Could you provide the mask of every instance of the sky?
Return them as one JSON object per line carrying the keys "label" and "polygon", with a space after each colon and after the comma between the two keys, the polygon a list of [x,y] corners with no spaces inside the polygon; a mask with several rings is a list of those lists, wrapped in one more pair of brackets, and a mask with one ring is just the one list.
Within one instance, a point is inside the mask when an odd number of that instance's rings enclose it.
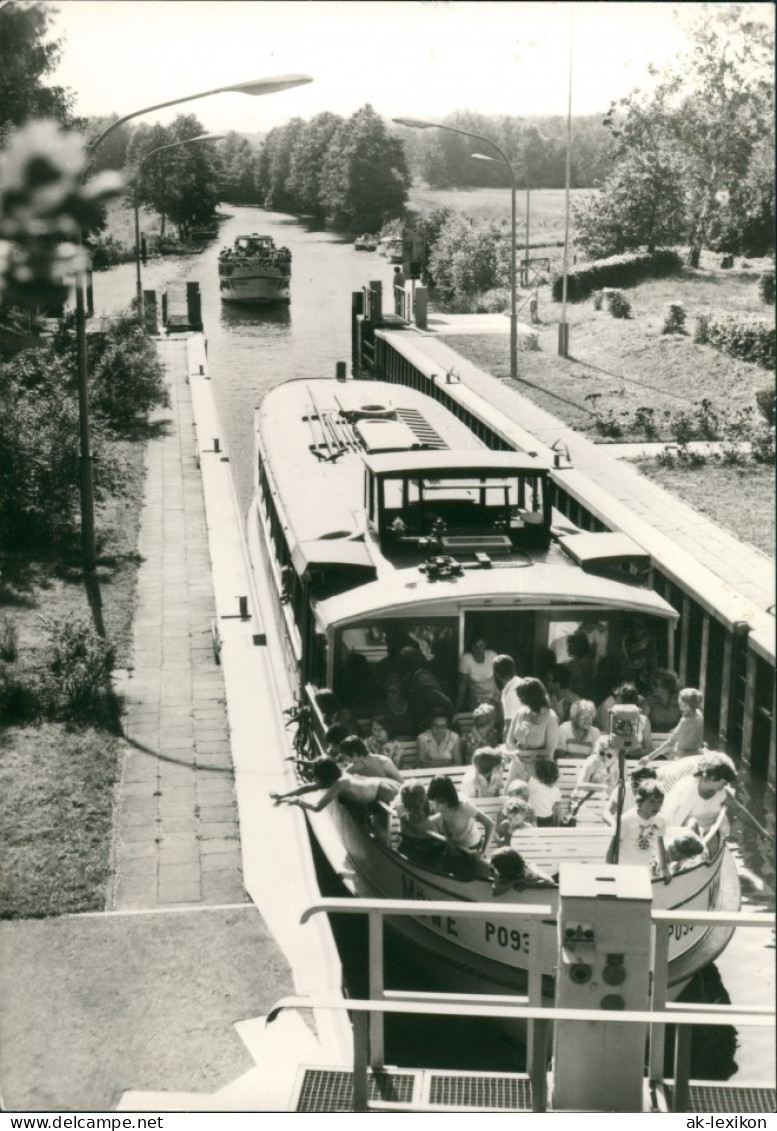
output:
{"label": "sky", "polygon": [[[52,81],[72,88],[77,94],[76,112],[83,115],[126,114],[143,107],[241,81],[290,73],[310,74],[313,84],[259,98],[223,93],[177,111],[157,112],[146,120],[167,122],[180,110],[196,112],[206,130],[263,133],[295,116],[308,120],[324,110],[348,116],[368,102],[384,117],[411,116],[439,120],[462,109],[504,115],[567,114],[569,25],[573,25],[573,114],[597,113],[647,80],[647,64],[661,65],[676,57],[684,42],[682,27],[703,8],[698,3],[522,2],[475,0],[98,0],[60,0],[52,34],[65,37],[63,59]],[[771,3],[745,5],[769,18]]]}

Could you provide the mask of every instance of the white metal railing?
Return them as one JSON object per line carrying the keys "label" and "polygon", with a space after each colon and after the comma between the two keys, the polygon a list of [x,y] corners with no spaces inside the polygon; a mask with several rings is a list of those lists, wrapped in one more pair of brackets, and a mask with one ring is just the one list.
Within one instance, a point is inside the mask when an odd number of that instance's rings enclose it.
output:
{"label": "white metal railing", "polygon": [[[285,1008],[327,1008],[350,1011],[353,1024],[353,1111],[368,1111],[368,1068],[381,1069],[385,1061],[384,1019],[386,1014],[424,1014],[526,1021],[528,1037],[527,1066],[532,1092],[532,1111],[545,1112],[547,1103],[546,1087],[547,1043],[551,1023],[558,1021],[613,1022],[613,1015],[601,1010],[560,1008],[542,1005],[541,923],[553,914],[549,905],[500,905],[500,914],[529,920],[529,966],[527,995],[490,995],[387,990],[384,983],[383,926],[384,917],[421,917],[418,901],[373,899],[329,898],[310,907],[302,914],[302,924],[318,913],[367,914],[368,923],[369,998],[361,1000],[321,996],[292,996],[281,999],[270,1012],[268,1022]],[[662,1081],[666,1024],[677,1026],[674,1062],[673,1111],[685,1111],[688,1103],[692,1030],[697,1025],[774,1027],[774,1005],[739,1008],[727,1005],[692,1005],[666,1002],[670,926],[680,924],[720,927],[775,927],[775,917],[757,913],[654,911],[653,985],[650,1009],[617,1011],[617,1023],[650,1025],[649,1078],[654,1083]],[[491,903],[448,901],[423,901],[423,916],[450,915],[473,917],[494,913]]]}

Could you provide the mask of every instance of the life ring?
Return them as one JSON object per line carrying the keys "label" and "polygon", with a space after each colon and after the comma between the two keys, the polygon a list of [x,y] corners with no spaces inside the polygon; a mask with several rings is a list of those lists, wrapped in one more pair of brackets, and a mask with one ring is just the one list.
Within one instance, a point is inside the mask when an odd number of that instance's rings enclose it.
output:
{"label": "life ring", "polygon": [[397,414],[396,409],[390,406],[379,404],[365,404],[354,410],[353,415],[354,419],[372,419],[376,420],[385,419],[397,419]]}

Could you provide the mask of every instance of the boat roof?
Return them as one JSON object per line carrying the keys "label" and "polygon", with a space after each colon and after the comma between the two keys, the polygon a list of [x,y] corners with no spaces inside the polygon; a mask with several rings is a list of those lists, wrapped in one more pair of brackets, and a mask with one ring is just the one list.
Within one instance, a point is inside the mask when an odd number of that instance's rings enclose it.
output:
{"label": "boat roof", "polygon": [[483,607],[490,603],[494,608],[545,605],[551,603],[561,611],[566,607],[587,607],[610,608],[656,616],[669,620],[678,618],[677,611],[655,592],[582,572],[576,573],[572,593],[569,567],[543,564],[535,567],[518,569],[507,574],[502,570],[467,570],[457,578],[430,583],[417,568],[404,569],[319,603],[317,613],[321,628],[390,612],[400,615],[409,605],[419,614],[422,608],[447,605],[465,608],[471,604]]}
{"label": "boat roof", "polygon": [[549,470],[547,464],[538,458],[525,453],[496,451],[482,449],[473,451],[419,450],[364,455],[363,460],[366,467],[377,476],[398,476],[404,473],[411,475],[426,472],[444,472],[463,477],[481,472],[489,476],[533,472],[544,474]]}
{"label": "boat roof", "polygon": [[[276,502],[283,514],[286,535],[292,550],[299,544],[341,537],[357,536],[363,529],[364,487],[364,461],[386,459],[400,465],[410,460],[425,463],[440,453],[446,466],[456,466],[473,451],[480,462],[492,455],[467,427],[431,399],[411,389],[385,382],[335,381],[331,379],[297,380],[285,382],[266,393],[256,416],[257,441],[264,454],[266,468],[273,484]],[[403,410],[419,427],[430,427],[445,451],[408,451],[366,457],[354,429],[341,429],[342,410],[350,414],[381,411]],[[313,439],[322,437],[319,427],[317,408],[326,417],[337,419],[337,435],[350,442],[332,458],[325,448],[318,458],[312,449]],[[333,450],[336,442],[327,431]]]}

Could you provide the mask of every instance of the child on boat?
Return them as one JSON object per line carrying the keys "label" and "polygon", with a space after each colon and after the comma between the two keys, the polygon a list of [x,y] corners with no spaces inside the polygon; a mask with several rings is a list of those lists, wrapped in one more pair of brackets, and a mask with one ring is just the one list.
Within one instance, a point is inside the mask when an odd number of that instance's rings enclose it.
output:
{"label": "child on boat", "polygon": [[486,852],[494,832],[494,822],[467,799],[461,799],[452,780],[445,776],[435,776],[428,787],[427,796],[433,810],[440,818],[439,830],[445,837],[449,847],[458,851],[475,855],[480,855]]}
{"label": "child on boat", "polygon": [[520,890],[531,887],[557,887],[557,879],[529,862],[516,850],[509,848],[501,848],[493,853],[490,861],[492,880],[492,894],[497,896],[513,888]]}
{"label": "child on boat", "polygon": [[505,802],[496,819],[495,832],[495,842],[501,846],[508,846],[511,842],[512,836],[515,831],[531,826],[533,813],[528,802],[525,798],[513,796]]}
{"label": "child on boat", "polygon": [[538,827],[556,827],[561,824],[562,806],[562,794],[558,784],[559,772],[557,764],[552,759],[539,759],[534,766],[535,776],[528,781],[529,801]]}
{"label": "child on boat", "polygon": [[356,736],[351,735],[343,740],[340,744],[340,755],[349,762],[347,769],[349,773],[366,777],[390,779],[401,784],[403,780],[401,773],[391,758],[384,754],[370,753],[364,740]]}
{"label": "child on boat", "polygon": [[[371,806],[378,802],[390,804],[400,789],[398,783],[391,779],[354,775],[343,769],[330,757],[323,756],[314,761],[310,767],[314,782],[297,787],[283,794],[271,793],[270,797],[276,805],[283,803],[293,804],[313,812],[319,812],[337,799],[349,800],[365,806]],[[320,799],[314,804],[306,802],[301,798],[305,794],[321,790],[325,791]]]}
{"label": "child on boat", "polygon": [[[664,875],[667,879],[671,876],[707,858],[706,847],[701,837],[692,831],[683,829],[676,832],[674,836],[666,838],[663,844],[664,851],[661,866]],[[659,856],[661,856],[661,847],[659,843]]]}
{"label": "child on boat", "polygon": [[620,833],[617,843],[614,836],[607,853],[607,862],[625,865],[644,865],[652,869],[655,862],[661,863],[665,858],[663,843],[666,826],[665,818],[659,813],[664,802],[664,792],[657,783],[646,782],[637,786],[635,793],[635,806],[622,815],[620,826]]}
{"label": "child on boat", "polygon": [[465,773],[460,785],[460,791],[461,795],[468,798],[489,797],[498,797],[504,793],[504,781],[502,755],[500,751],[491,747],[484,747],[475,751],[472,757],[472,764]]}
{"label": "child on boat", "polygon": [[[635,790],[642,782],[657,781],[657,771],[654,767],[638,765],[631,771],[625,784],[624,799],[621,812],[626,812],[635,806]],[[611,793],[607,803],[602,812],[602,816],[605,822],[614,827],[617,810],[618,792],[617,785]]]}
{"label": "child on boat", "polygon": [[423,782],[406,782],[402,787],[395,801],[396,810],[399,818],[400,832],[399,850],[417,861],[428,863],[439,854],[445,841],[439,830],[439,816],[432,815]]}
{"label": "child on boat", "polygon": [[372,718],[370,726],[371,734],[364,740],[369,754],[383,755],[391,759],[395,766],[401,766],[402,750],[400,743],[394,739],[394,730],[392,721],[385,716],[377,716]]}
{"label": "child on boat", "polygon": [[681,713],[681,718],[667,739],[644,758],[642,762],[664,758],[672,760],[700,753],[704,738],[704,718],[701,710],[702,702],[702,694],[697,688],[686,688],[679,691],[678,702]]}
{"label": "child on boat", "polygon": [[496,706],[491,703],[482,703],[473,711],[473,724],[471,730],[460,739],[465,758],[471,759],[477,749],[493,747],[499,740],[496,730]]}

